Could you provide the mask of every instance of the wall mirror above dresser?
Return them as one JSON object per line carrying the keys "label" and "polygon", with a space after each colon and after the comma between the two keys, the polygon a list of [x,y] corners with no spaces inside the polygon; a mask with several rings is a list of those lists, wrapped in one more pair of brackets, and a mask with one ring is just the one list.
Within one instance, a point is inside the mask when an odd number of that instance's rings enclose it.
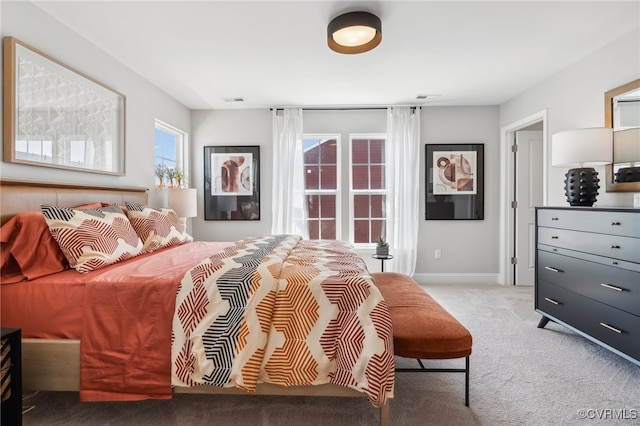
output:
{"label": "wall mirror above dresser", "polygon": [[[635,128],[640,128],[640,79],[638,79],[608,91],[605,94],[605,127],[610,127],[614,129],[614,132],[623,131]],[[616,182],[616,174],[622,167],[637,166],[640,162],[640,158],[630,163],[615,163],[616,159],[615,141],[614,144],[614,164],[605,165],[606,177],[606,192],[640,192],[640,180],[629,182]]]}

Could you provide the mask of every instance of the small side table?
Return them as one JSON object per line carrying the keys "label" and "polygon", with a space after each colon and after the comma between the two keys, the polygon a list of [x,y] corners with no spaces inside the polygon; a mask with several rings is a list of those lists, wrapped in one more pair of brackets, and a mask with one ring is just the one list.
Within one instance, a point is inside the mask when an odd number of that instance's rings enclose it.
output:
{"label": "small side table", "polygon": [[381,272],[384,272],[384,263],[386,260],[390,260],[394,258],[393,255],[379,255],[374,253],[373,255],[372,253],[372,258],[381,260]]}

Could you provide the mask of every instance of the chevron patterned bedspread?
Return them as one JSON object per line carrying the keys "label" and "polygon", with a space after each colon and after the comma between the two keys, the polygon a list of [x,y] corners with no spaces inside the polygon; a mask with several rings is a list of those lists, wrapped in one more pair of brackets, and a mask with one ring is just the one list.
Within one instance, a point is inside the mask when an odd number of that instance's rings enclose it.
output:
{"label": "chevron patterned bedspread", "polygon": [[229,387],[235,386],[252,393],[260,382],[289,386],[311,385],[332,383],[364,392],[374,406],[382,406],[393,393],[394,371],[391,322],[385,302],[373,282],[362,259],[348,243],[330,240],[302,240],[299,236],[281,235],[243,240],[208,258],[186,273],[179,287],[173,324],[172,349],[172,385],[189,386],[204,384]]}

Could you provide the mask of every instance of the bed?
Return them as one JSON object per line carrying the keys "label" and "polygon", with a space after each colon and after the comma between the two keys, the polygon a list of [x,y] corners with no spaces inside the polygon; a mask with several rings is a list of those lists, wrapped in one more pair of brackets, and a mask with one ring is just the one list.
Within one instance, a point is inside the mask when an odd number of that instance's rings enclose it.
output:
{"label": "bed", "polygon": [[[349,262],[340,261],[353,254],[336,242],[325,242],[323,248],[293,236],[266,236],[236,243],[191,242],[163,247],[150,253],[131,257],[83,274],[74,269],[59,271],[12,284],[2,283],[2,325],[23,328],[23,381],[25,389],[79,391],[83,400],[133,400],[147,398],[170,398],[172,393],[216,393],[325,396],[366,396],[373,406],[380,407],[380,424],[389,423],[389,401],[393,395],[393,355],[391,323],[383,300],[377,291],[366,285],[344,298],[334,300],[335,284],[326,277],[339,276],[342,282],[361,282],[362,278],[354,277],[351,264],[365,263],[355,257]],[[3,225],[20,213],[40,210],[41,205],[90,210],[97,205],[144,206],[147,202],[146,188],[114,188],[34,182],[3,179],[0,183],[1,220]],[[244,309],[250,308],[241,316],[233,306],[222,325],[215,323],[222,316],[203,311],[201,305],[237,299],[237,294],[225,299],[225,282],[235,289],[238,261],[243,265],[259,265],[236,282],[246,282]],[[318,280],[322,275],[324,304],[311,308],[321,313],[319,320],[312,314],[284,326],[293,311],[300,311],[305,290],[318,296],[318,286],[307,289],[300,277]],[[59,294],[64,285],[65,301],[60,302],[46,292],[54,287]],[[109,379],[118,374],[131,378],[130,382]],[[357,298],[361,299],[355,307],[336,308],[337,304],[353,304]],[[326,309],[337,309],[332,318],[323,313]],[[225,339],[234,341],[231,347],[219,346]],[[211,369],[211,358],[223,366]],[[206,290],[202,289],[203,283],[214,283]],[[205,367],[195,365],[204,357]],[[275,310],[266,314],[265,306]],[[157,291],[168,286],[172,291]],[[208,299],[198,299],[205,292]]]}

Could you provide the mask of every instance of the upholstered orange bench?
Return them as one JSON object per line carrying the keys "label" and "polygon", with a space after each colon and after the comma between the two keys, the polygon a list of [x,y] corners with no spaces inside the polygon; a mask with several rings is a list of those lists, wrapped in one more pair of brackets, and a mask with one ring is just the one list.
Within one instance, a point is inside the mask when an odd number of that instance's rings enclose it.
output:
{"label": "upholstered orange bench", "polygon": [[[469,406],[469,358],[472,351],[472,337],[469,331],[455,318],[427,293],[408,275],[390,272],[371,273],[378,288],[385,299],[390,313],[393,329],[394,355],[402,357],[416,359],[421,368],[397,368],[396,371],[429,372],[465,372],[465,405]],[[465,368],[426,368],[421,360],[428,359],[453,359],[465,357]]]}

